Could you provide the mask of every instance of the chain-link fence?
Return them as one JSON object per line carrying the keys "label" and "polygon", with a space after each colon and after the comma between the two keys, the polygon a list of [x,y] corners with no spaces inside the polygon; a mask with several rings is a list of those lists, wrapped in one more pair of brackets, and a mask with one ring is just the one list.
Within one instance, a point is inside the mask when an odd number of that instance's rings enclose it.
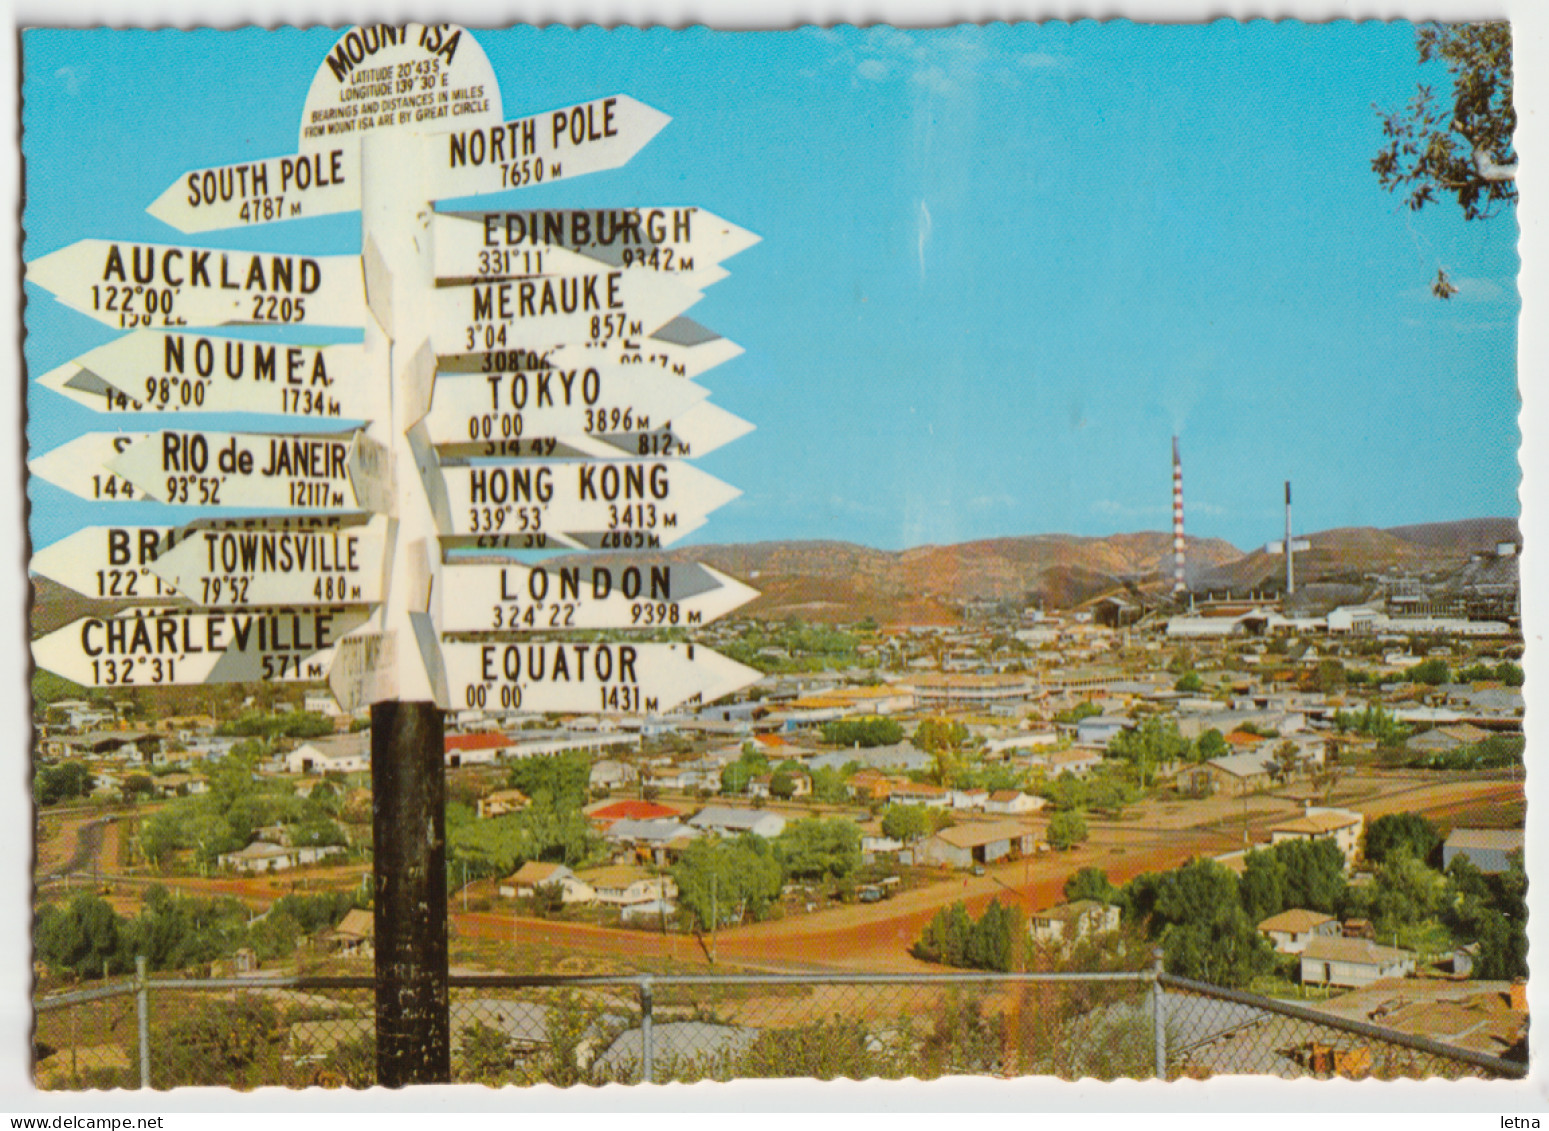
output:
{"label": "chain-link fence", "polygon": [[[1102,974],[453,976],[448,1012],[453,1083],[562,1085],[766,1077],[929,1078],[946,1075],[1171,1078],[1243,1073],[1322,1077],[1520,1077],[1525,1065],[1267,999],[1173,978],[1151,970]],[[35,1079],[42,1088],[171,1087],[186,1085],[368,1087],[376,1082],[374,982],[367,977],[182,980],[136,980],[37,1002]]]}

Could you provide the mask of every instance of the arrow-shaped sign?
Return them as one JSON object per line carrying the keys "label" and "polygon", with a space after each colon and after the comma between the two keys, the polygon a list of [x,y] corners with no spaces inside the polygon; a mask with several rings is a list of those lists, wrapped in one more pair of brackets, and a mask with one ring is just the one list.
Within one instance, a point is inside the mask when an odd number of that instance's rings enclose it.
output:
{"label": "arrow-shaped sign", "polygon": [[549,437],[598,436],[645,431],[676,417],[706,398],[707,390],[682,379],[632,366],[590,364],[568,369],[545,369],[476,375],[440,374],[436,377],[430,413],[424,418],[432,441],[438,446],[500,443],[506,441]]}
{"label": "arrow-shaped sign", "polygon": [[92,599],[134,601],[150,599],[164,601],[178,594],[151,570],[151,566],[179,535],[175,527],[116,527],[94,526],[80,529],[34,553],[29,564],[30,572],[54,581]]}
{"label": "arrow-shaped sign", "polygon": [[[585,363],[583,359],[626,365],[635,365],[681,377],[692,379],[744,352],[741,347],[726,339],[715,336],[685,318],[677,318],[649,337],[604,343],[600,353],[586,345],[564,344],[548,351],[545,356],[549,364],[563,368]],[[692,327],[702,334],[688,341],[670,340],[668,336],[680,326]]]}
{"label": "arrow-shaped sign", "polygon": [[132,446],[146,439],[146,432],[118,433],[94,432],[81,435],[29,461],[28,467],[31,474],[79,497],[91,501],[135,501],[143,498],[143,492],[127,479],[112,472],[107,465]]}
{"label": "arrow-shaped sign", "polygon": [[525,436],[519,439],[439,444],[436,451],[443,461],[485,458],[619,459],[649,456],[683,458],[704,455],[750,432],[754,426],[704,400],[672,419],[648,418],[649,430],[640,430],[637,422],[633,430],[550,436]]}
{"label": "arrow-shaped sign", "polygon": [[251,520],[206,520],[182,529],[178,543],[153,561],[151,571],[179,592],[205,607],[294,606],[310,604],[376,603],[382,600],[389,520],[380,516],[363,523],[333,515]]}
{"label": "arrow-shaped sign", "polygon": [[699,290],[724,276],[720,263],[759,241],[757,236],[698,207],[635,207],[614,209],[441,213],[432,219],[435,272],[439,278],[466,281],[497,279],[541,273],[544,251],[563,247],[613,266],[649,272],[686,281]]}
{"label": "arrow-shaped sign", "polygon": [[359,326],[366,318],[361,260],[359,256],[306,256],[89,239],[77,242],[27,263],[27,280],[53,293],[60,302],[107,325],[122,329],[240,324]]}
{"label": "arrow-shaped sign", "polygon": [[85,686],[153,686],[226,682],[323,680],[326,676],[336,641],[365,622],[368,613],[357,607],[253,612],[207,612],[134,610],[114,617],[84,617],[31,643],[36,665]]}
{"label": "arrow-shaped sign", "polygon": [[357,210],[361,207],[358,148],[335,147],[315,151],[190,171],[173,183],[146,209],[149,214],[186,234]]}
{"label": "arrow-shaped sign", "polygon": [[508,561],[448,562],[444,567],[444,585],[449,597],[444,604],[441,626],[443,632],[513,632],[589,629],[688,627],[706,624],[735,610],[758,596],[756,591],[703,564],[635,564],[621,560],[588,566],[558,563],[535,566]]}
{"label": "arrow-shaped sign", "polygon": [[544,273],[492,282],[438,287],[432,297],[432,344],[437,354],[543,347],[556,343],[574,343],[600,349],[643,339],[697,303],[702,295],[685,281],[613,268],[561,248],[543,252]]}
{"label": "arrow-shaped sign", "polygon": [[711,512],[740,495],[740,491],[684,462],[670,460],[556,463],[545,462],[485,463],[441,467],[449,510],[442,533],[452,535],[498,535],[543,532],[571,534],[596,532],[616,536],[621,549],[671,544]]}
{"label": "arrow-shaped sign", "polygon": [[444,642],[442,646],[452,707],[525,712],[652,713],[668,711],[692,701],[710,702],[759,680],[760,673],[707,649],[686,643],[482,643]]}
{"label": "arrow-shaped sign", "polygon": [[353,450],[361,441],[362,433],[324,433],[293,435],[163,430],[132,444],[109,463],[109,470],[133,483],[146,497],[168,504],[257,508],[282,511],[363,510],[353,479],[351,464]]}
{"label": "arrow-shaped sign", "polygon": [[379,390],[369,383],[369,361],[364,347],[356,345],[304,345],[212,336],[140,330],[116,339],[40,376],[39,383],[94,410],[112,412],[245,412],[306,417],[368,420],[387,413]]}
{"label": "arrow-shaped sign", "polygon": [[431,142],[430,191],[433,200],[497,192],[555,181],[623,166],[671,120],[668,116],[629,97],[620,95],[594,100],[503,123],[457,129]]}

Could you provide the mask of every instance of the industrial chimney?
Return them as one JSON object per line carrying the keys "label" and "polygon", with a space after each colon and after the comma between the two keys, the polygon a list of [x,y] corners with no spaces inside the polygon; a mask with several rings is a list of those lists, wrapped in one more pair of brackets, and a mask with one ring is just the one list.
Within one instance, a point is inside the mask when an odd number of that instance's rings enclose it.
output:
{"label": "industrial chimney", "polygon": [[1176,595],[1186,592],[1185,569],[1184,514],[1181,461],[1179,455],[1178,440],[1175,435],[1172,440],[1173,476],[1173,539],[1174,579],[1172,592]]}

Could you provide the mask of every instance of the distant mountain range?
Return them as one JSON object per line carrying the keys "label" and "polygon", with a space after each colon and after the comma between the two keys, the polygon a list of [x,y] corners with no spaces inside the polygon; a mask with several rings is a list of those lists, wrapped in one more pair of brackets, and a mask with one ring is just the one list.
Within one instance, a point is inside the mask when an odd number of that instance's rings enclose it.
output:
{"label": "distant mountain range", "polygon": [[[1168,532],[1144,532],[1097,537],[1045,534],[885,551],[839,541],[789,541],[726,545],[698,545],[659,554],[629,556],[636,561],[701,561],[748,583],[762,595],[742,611],[765,618],[837,623],[872,617],[882,624],[952,624],[961,621],[965,604],[982,601],[1039,604],[1050,609],[1072,608],[1109,593],[1163,593],[1171,581],[1172,539]],[[1474,553],[1520,538],[1515,518],[1484,518],[1386,529],[1342,528],[1309,535],[1311,549],[1297,554],[1296,574],[1303,583],[1358,581],[1362,576],[1393,571],[1423,575],[1456,570]],[[1283,558],[1257,549],[1246,554],[1221,539],[1186,539],[1188,577],[1192,588],[1277,589],[1284,574]],[[33,632],[47,632],[78,617],[112,612],[121,605],[88,599],[44,578],[34,577]]]}

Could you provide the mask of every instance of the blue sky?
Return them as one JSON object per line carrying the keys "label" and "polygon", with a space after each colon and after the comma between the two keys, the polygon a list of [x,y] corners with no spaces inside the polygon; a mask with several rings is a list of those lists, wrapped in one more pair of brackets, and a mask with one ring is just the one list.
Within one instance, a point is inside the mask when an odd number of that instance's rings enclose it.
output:
{"label": "blue sky", "polygon": [[[702,377],[715,402],[758,427],[700,465],[746,492],[693,536],[699,542],[832,537],[886,548],[1045,532],[1100,534],[1168,526],[1171,435],[1181,436],[1190,532],[1250,547],[1278,534],[1281,480],[1294,480],[1300,529],[1411,523],[1517,512],[1515,216],[1468,225],[1445,203],[1414,215],[1378,186],[1368,166],[1382,139],[1374,106],[1401,106],[1422,78],[1447,87],[1445,72],[1421,73],[1409,24],[1220,24],[1163,28],[1089,22],[900,32],[885,28],[738,34],[517,29],[477,34],[499,78],[507,118],[622,91],[674,118],[625,169],[481,201],[492,207],[698,204],[763,236],[689,314],[747,351]],[[185,239],[143,209],[186,169],[293,152],[304,93],[335,32],[226,33],[41,32],[24,40],[27,259],[89,237],[330,253],[358,250],[357,217],[323,218]],[[112,333],[28,287],[26,358],[33,377],[109,339]],[[32,535],[41,546],[88,522],[179,522],[193,514],[145,504],[90,507],[34,481]],[[33,455],[107,421],[38,388],[30,389],[28,435]],[[1440,265],[1463,287],[1447,304],[1426,291]]]}

